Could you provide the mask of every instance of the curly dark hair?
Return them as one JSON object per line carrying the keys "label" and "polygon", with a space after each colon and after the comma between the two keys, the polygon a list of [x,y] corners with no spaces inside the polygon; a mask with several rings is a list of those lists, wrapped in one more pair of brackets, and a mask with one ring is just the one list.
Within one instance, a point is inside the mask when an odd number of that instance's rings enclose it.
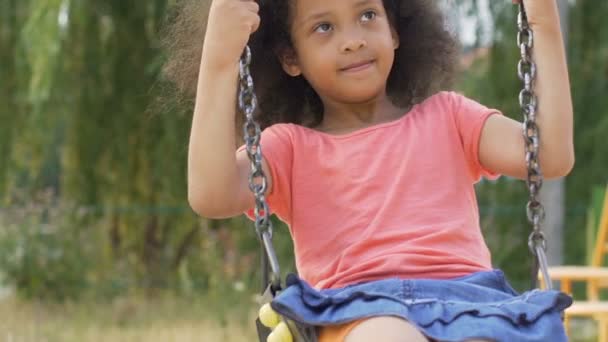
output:
{"label": "curly dark hair", "polygon": [[[420,102],[436,92],[451,85],[456,71],[459,47],[457,39],[446,29],[444,16],[435,1],[425,0],[382,0],[389,19],[399,36],[400,44],[395,53],[395,60],[388,78],[387,93],[394,104],[406,108]],[[275,123],[293,123],[311,127],[317,126],[323,120],[323,105],[318,95],[303,77],[291,77],[283,71],[277,54],[292,48],[289,26],[289,16],[290,2],[283,0],[258,0],[260,7],[260,27],[251,37],[249,43],[253,58],[251,67],[259,102],[259,111],[255,114],[263,129]],[[163,39],[168,58],[163,70],[166,77],[175,84],[179,92],[188,100],[195,97],[204,32],[210,1],[183,0],[178,2],[167,26]]]}

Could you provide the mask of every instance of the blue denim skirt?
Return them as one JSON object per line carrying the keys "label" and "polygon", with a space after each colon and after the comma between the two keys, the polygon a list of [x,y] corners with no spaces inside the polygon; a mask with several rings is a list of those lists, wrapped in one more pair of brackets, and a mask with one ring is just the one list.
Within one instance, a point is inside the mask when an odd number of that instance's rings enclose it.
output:
{"label": "blue denim skirt", "polygon": [[534,290],[519,294],[507,282],[502,271],[493,270],[474,273],[467,276],[446,280],[417,279],[409,280],[394,278],[351,285],[337,289],[316,290],[294,274],[287,276],[287,288],[275,298],[271,305],[278,313],[304,326],[315,327],[340,324],[376,316],[395,316],[403,318],[418,327],[421,332],[431,339],[442,341],[459,341],[476,338],[498,341],[547,341],[554,342],[567,341],[560,314],[573,303],[571,297],[561,292]]}

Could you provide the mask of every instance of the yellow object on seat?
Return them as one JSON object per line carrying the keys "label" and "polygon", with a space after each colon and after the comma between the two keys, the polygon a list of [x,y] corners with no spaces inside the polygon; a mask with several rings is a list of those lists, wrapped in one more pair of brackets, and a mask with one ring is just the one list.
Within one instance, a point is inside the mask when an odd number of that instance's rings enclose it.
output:
{"label": "yellow object on seat", "polygon": [[260,309],[258,315],[261,323],[265,326],[272,329],[276,327],[280,322],[280,318],[278,314],[272,309],[269,303],[265,303]]}

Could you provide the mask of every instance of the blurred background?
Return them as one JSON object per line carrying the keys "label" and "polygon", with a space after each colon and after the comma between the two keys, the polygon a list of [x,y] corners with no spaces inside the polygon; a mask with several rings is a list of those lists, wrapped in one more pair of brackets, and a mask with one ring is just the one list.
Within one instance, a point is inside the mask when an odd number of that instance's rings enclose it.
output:
{"label": "blurred background", "polygon": [[[228,220],[208,220],[197,217],[188,206],[186,191],[186,159],[192,104],[173,97],[172,86],[163,80],[161,71],[165,58],[159,41],[175,0],[0,0],[0,318],[0,341],[252,341],[255,337],[253,319],[258,306],[255,300],[260,288],[259,247],[252,223],[243,216]],[[547,230],[550,264],[588,264],[608,174],[608,27],[603,20],[608,16],[607,1],[560,0],[575,111],[576,167],[566,179],[545,183],[544,202],[548,209]],[[464,94],[520,120],[517,95],[521,86],[515,71],[520,49],[516,46],[516,7],[509,1],[443,0],[451,29],[463,39],[462,70],[456,88]],[[502,268],[518,291],[529,288],[532,258],[526,245],[530,229],[525,218],[526,184],[504,177],[495,182],[482,181],[477,186],[484,233],[493,254],[494,266]],[[284,272],[294,272],[292,248],[287,230],[276,220],[275,242]],[[583,325],[580,340],[594,340],[594,325]]]}

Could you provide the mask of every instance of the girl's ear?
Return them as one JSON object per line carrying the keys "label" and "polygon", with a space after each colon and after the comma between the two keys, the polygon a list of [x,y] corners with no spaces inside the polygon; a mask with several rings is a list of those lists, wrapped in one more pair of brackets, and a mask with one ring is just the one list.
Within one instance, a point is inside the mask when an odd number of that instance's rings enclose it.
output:
{"label": "girl's ear", "polygon": [[395,50],[399,48],[400,44],[400,42],[399,35],[397,31],[394,27],[395,26],[391,25],[391,34],[393,43],[393,47]]}
{"label": "girl's ear", "polygon": [[289,75],[293,77],[301,76],[301,71],[295,51],[292,49],[285,49],[279,52],[279,57],[283,70]]}

